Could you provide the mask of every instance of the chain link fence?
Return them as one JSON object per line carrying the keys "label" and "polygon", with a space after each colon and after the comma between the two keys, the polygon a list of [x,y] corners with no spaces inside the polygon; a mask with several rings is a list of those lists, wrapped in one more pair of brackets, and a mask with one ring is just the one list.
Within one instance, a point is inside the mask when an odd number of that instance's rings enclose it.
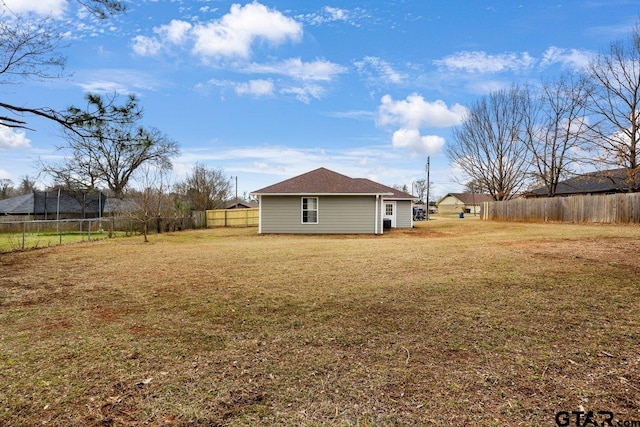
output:
{"label": "chain link fence", "polygon": [[[14,221],[0,222],[0,253],[47,247],[69,243],[139,235],[143,233],[143,221],[130,217],[102,217],[104,218],[81,219]],[[207,223],[194,216],[192,217],[157,217],[148,221],[148,234],[179,231],[205,227]]]}

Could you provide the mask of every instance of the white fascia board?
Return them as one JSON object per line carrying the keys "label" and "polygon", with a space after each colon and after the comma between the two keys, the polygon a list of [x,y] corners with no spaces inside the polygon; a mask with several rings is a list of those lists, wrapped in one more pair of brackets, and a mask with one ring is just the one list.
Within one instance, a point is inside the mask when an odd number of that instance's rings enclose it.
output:
{"label": "white fascia board", "polygon": [[250,193],[251,196],[259,195],[260,196],[392,196],[394,193],[322,193],[313,192],[309,193]]}

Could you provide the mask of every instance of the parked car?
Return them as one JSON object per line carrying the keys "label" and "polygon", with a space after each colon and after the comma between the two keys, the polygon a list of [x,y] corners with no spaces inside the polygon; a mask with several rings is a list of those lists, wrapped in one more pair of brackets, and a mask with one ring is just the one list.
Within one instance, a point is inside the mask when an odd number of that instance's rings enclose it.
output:
{"label": "parked car", "polygon": [[413,220],[416,221],[420,221],[425,220],[427,219],[427,215],[426,210],[420,207],[414,206],[413,209]]}

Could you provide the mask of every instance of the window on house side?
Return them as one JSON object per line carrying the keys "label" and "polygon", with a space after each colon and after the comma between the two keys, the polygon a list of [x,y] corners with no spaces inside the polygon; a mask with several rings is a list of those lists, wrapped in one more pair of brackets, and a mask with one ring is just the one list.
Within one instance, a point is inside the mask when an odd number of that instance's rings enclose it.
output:
{"label": "window on house side", "polygon": [[302,197],[302,224],[318,224],[318,197]]}
{"label": "window on house side", "polygon": [[386,204],[385,209],[385,215],[389,216],[393,216],[393,204]]}

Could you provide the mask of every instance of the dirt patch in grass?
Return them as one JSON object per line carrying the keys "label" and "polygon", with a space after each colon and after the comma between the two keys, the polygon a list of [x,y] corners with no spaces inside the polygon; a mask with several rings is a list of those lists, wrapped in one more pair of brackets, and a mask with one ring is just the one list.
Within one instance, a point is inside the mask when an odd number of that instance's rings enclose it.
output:
{"label": "dirt patch in grass", "polygon": [[137,239],[117,239],[0,256],[0,391],[0,425],[184,426],[293,425],[511,425],[552,426],[559,411],[593,411],[598,422],[604,421],[597,411],[612,411],[616,421],[640,420],[640,228],[628,227],[493,223],[451,219],[418,223],[414,230],[396,230],[383,236],[257,236],[254,229],[218,229],[154,236],[148,245]]}

